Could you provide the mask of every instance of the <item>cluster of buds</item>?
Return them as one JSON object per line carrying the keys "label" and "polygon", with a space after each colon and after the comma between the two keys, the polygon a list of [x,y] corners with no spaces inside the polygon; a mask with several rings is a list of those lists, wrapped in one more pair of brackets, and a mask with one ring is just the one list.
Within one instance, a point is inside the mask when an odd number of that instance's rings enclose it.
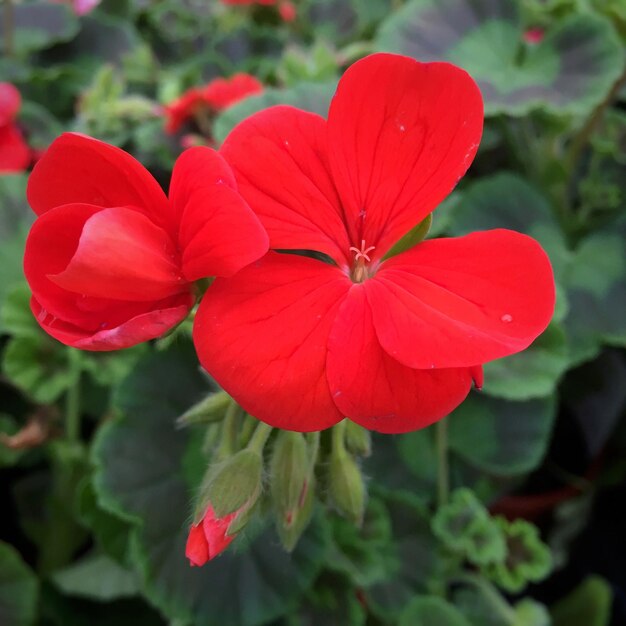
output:
{"label": "cluster of buds", "polygon": [[[362,523],[367,491],[356,457],[369,455],[371,450],[370,433],[347,419],[326,432],[304,433],[274,429],[245,414],[223,391],[201,401],[180,418],[181,426],[202,425],[206,426],[205,451],[211,460],[200,488],[187,543],[186,554],[192,566],[201,566],[225,550],[257,513],[272,509],[277,532],[285,549],[292,551],[311,520],[317,498],[325,498],[336,511],[358,525]],[[264,499],[271,506],[263,506]]]}

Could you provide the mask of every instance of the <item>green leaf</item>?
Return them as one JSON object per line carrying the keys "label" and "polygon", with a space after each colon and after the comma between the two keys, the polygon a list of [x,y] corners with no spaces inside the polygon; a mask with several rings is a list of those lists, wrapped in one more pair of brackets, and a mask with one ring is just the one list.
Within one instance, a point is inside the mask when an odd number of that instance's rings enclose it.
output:
{"label": "green leaf", "polygon": [[95,485],[101,506],[136,524],[132,532],[132,550],[147,597],[169,618],[206,626],[259,626],[283,615],[299,601],[324,563],[328,542],[326,526],[317,517],[290,555],[281,550],[275,535],[264,526],[246,529],[228,550],[216,560],[201,568],[191,568],[185,558],[185,547],[190,517],[189,497],[201,480],[202,468],[185,460],[191,449],[197,452],[197,431],[176,429],[175,420],[187,408],[201,399],[207,392],[207,380],[199,370],[192,344],[182,341],[167,350],[146,354],[115,393],[115,402],[123,417],[106,425],[98,434],[94,447]]}
{"label": "green leaf", "polygon": [[545,606],[529,598],[524,598],[514,606],[515,614],[515,621],[513,626],[551,626],[550,614]]}
{"label": "green leaf", "polygon": [[565,238],[546,197],[537,189],[521,177],[507,172],[503,172],[492,176],[483,178],[465,189],[457,202],[447,209],[450,213],[449,222],[446,229],[451,235],[460,236],[476,231],[505,228],[524,233],[536,239],[543,247],[550,259],[557,278],[561,278],[570,260],[571,254],[567,248]]}
{"label": "green leaf", "polygon": [[558,325],[553,324],[525,350],[517,354],[490,362],[484,365],[484,382],[483,391],[489,395],[506,399],[522,401],[548,395],[554,391],[558,382],[570,365],[565,332]]}
{"label": "green leaf", "polygon": [[39,592],[37,579],[34,574],[23,561],[20,555],[11,545],[0,542],[0,625],[5,626],[29,626],[35,622]]}
{"label": "green leaf", "polygon": [[136,595],[139,591],[138,581],[136,575],[124,568],[108,557],[102,555],[94,554],[86,557],[55,573],[52,577],[53,582],[64,594],[105,602]]}
{"label": "green leaf", "polygon": [[624,58],[621,43],[610,21],[594,13],[576,14],[556,21],[539,44],[528,44],[523,40],[524,26],[516,0],[412,0],[383,23],[376,41],[379,49],[408,55],[420,61],[448,61],[465,68],[477,82],[483,95],[486,114],[506,113],[512,115],[523,115],[534,108],[543,108],[552,112],[582,114],[588,112],[604,98],[623,70]]}
{"label": "green leaf", "polygon": [[567,596],[554,605],[551,610],[553,626],[608,626],[611,622],[611,612],[613,600],[612,588],[606,580],[598,576],[589,576]]}
{"label": "green leaf", "polygon": [[479,469],[497,476],[508,477],[530,472],[540,464],[546,451],[555,417],[556,404],[554,396],[522,402],[513,402],[489,397],[479,392],[473,392],[462,405],[451,414],[449,425],[449,436],[450,448],[464,460]]}
{"label": "green leaf", "polygon": [[20,283],[13,286],[7,293],[3,304],[0,310],[0,328],[5,332],[17,337],[41,338],[42,332],[34,317],[30,307],[31,293],[30,288],[25,283]]}
{"label": "green leaf", "polygon": [[290,105],[326,117],[331,99],[336,87],[336,81],[321,83],[301,83],[291,89],[282,89],[268,88],[260,95],[247,98],[240,103],[230,107],[217,117],[214,126],[214,136],[217,142],[221,143],[235,126],[244,119],[251,115],[268,107],[280,104]]}
{"label": "green leaf", "polygon": [[[69,40],[78,32],[79,28],[78,20],[69,6],[50,2],[38,2],[36,3],[18,3],[13,6],[14,51],[17,56],[22,56],[41,49],[47,48],[56,43]],[[0,49],[5,49],[4,34],[6,30],[5,22],[7,11],[1,11],[0,16]]]}
{"label": "green leaf", "polygon": [[8,379],[38,403],[50,404],[60,397],[75,381],[76,373],[69,364],[67,348],[48,337],[41,331],[38,337],[32,336],[17,337],[10,340],[3,355],[2,368]]}
{"label": "green leaf", "polygon": [[413,599],[401,616],[398,626],[470,626],[465,617],[452,605],[442,598],[434,596],[419,596]]}
{"label": "green leaf", "polygon": [[599,351],[603,343],[622,347],[626,346],[626,317],[623,313],[626,309],[626,219],[621,219],[608,228],[587,237],[577,248],[565,283],[568,290],[569,311],[564,321],[570,344],[570,363],[577,364],[594,357]]}
{"label": "green leaf", "polygon": [[433,219],[431,213],[423,220],[400,239],[385,256],[385,259],[403,252],[411,248],[419,243],[426,238],[431,227]]}

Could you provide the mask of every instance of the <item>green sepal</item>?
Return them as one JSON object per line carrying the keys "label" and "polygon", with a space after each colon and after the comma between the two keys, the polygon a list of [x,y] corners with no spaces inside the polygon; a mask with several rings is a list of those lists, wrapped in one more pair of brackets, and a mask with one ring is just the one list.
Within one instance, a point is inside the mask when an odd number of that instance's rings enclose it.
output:
{"label": "green sepal", "polygon": [[345,444],[348,451],[355,455],[363,457],[369,457],[371,454],[371,432],[353,421],[348,421],[346,425],[345,436]]}
{"label": "green sepal", "polygon": [[406,251],[413,247],[425,239],[432,225],[432,213],[430,213],[416,226],[407,233],[385,254],[384,259],[386,259]]}
{"label": "green sepal", "polygon": [[366,496],[365,484],[359,467],[354,458],[343,449],[338,450],[334,447],[331,455],[329,475],[329,489],[331,500],[338,511],[357,525],[362,525]]}
{"label": "green sepal", "polygon": [[224,417],[226,409],[231,400],[229,395],[224,390],[211,394],[190,408],[178,418],[177,423],[184,426],[195,424],[201,424],[219,421]]}

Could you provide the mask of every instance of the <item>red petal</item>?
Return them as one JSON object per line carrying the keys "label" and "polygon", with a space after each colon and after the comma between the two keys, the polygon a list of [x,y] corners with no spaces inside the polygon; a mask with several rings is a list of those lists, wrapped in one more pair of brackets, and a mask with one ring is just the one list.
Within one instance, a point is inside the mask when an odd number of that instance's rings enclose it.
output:
{"label": "red petal", "polygon": [[0,128],[0,173],[16,172],[20,172],[26,169],[29,165],[31,161],[31,152],[18,127],[11,123]]}
{"label": "red petal", "polygon": [[227,535],[228,528],[231,522],[236,516],[238,512],[236,511],[227,515],[222,518],[216,518],[212,506],[209,506],[202,523],[204,533],[208,547],[208,561],[214,558],[229,546],[234,539],[236,535]]}
{"label": "red petal", "polygon": [[363,239],[367,246],[377,246],[372,258],[381,258],[396,241],[428,215],[450,192],[471,164],[481,137],[483,121],[482,99],[476,84],[465,71],[447,63],[421,63],[399,55],[375,54],[355,63],[344,73],[330,107],[328,123],[328,143],[332,173],[347,214],[352,244],[358,247]]}
{"label": "red petal", "polygon": [[245,73],[239,73],[234,75],[229,79],[217,78],[208,83],[202,92],[206,103],[215,110],[220,111],[234,104],[251,95],[258,94],[263,91],[263,86],[261,82],[253,76]]}
{"label": "red petal", "polygon": [[275,106],[253,115],[238,125],[224,142],[221,152],[234,169],[240,192],[253,210],[260,218],[270,237],[270,247],[277,249],[308,249],[326,253],[344,267],[348,264],[346,256],[350,247],[337,194],[329,172],[326,141],[326,122],[319,116],[286,106]]}
{"label": "red petal", "polygon": [[165,132],[169,134],[176,133],[182,126],[186,122],[200,109],[205,106],[205,98],[202,88],[191,88],[185,92],[179,97],[164,107],[164,111],[166,116]]}
{"label": "red petal", "polygon": [[19,90],[12,84],[5,82],[0,82],[0,127],[4,127],[14,120],[21,107],[21,96]]}
{"label": "red petal", "polygon": [[134,301],[148,301],[159,300],[189,290],[178,268],[177,255],[174,245],[164,230],[153,223],[143,214],[129,208],[110,208],[101,210],[88,218],[84,224],[77,249],[63,272],[47,275],[51,281],[66,290],[93,297]]}
{"label": "red petal", "polygon": [[233,398],[250,414],[275,427],[299,431],[321,430],[335,424],[343,418],[332,401],[325,373],[328,335],[341,300],[351,284],[348,278],[337,268],[309,258],[271,252],[258,262],[246,268],[228,280],[217,279],[206,293],[197,312],[194,329],[194,342],[202,365]]}
{"label": "red petal", "polygon": [[409,251],[387,260],[375,276],[366,282],[368,300],[372,306],[374,324],[382,346],[390,355],[407,366],[423,369],[473,366],[523,350],[547,327],[553,313],[555,296],[552,270],[546,254],[535,240],[522,234],[505,230],[492,230],[455,238],[424,241]]}
{"label": "red petal", "polygon": [[[185,319],[194,302],[192,294],[181,294],[167,300],[151,304],[153,309],[134,316],[128,310],[113,301],[108,310],[91,315],[92,325],[99,325],[102,330],[93,330],[85,329],[55,317],[45,310],[34,297],[31,302],[31,308],[38,322],[47,333],[64,344],[85,350],[98,351],[108,351],[126,348],[161,336]],[[123,318],[126,314],[126,320],[119,322],[109,320],[117,318]]]}
{"label": "red petal", "polygon": [[386,433],[403,433],[423,428],[447,415],[464,400],[471,386],[472,378],[469,368],[430,370],[418,370],[407,367],[390,357],[381,347],[374,328],[370,306],[367,300],[365,285],[354,285],[342,305],[331,332],[327,360],[327,375],[334,401],[342,413],[368,429]]}
{"label": "red petal", "polygon": [[73,203],[83,203],[106,207],[131,206],[145,211],[151,219],[170,230],[175,226],[165,194],[156,181],[140,163],[123,150],[86,136],[72,133],[65,133],[53,142],[35,166],[29,180],[27,194],[30,205],[38,215],[58,206]]}
{"label": "red petal", "polygon": [[204,533],[203,524],[199,523],[198,525],[192,525],[189,532],[186,547],[186,556],[189,560],[191,566],[203,566],[209,559],[209,554],[208,543]]}
{"label": "red petal", "polygon": [[206,147],[197,147],[186,151],[178,158],[173,172],[170,195],[172,205],[181,222],[179,234],[179,242],[182,253],[182,264],[185,277],[190,281],[209,276],[230,276],[257,259],[267,252],[269,243],[268,236],[259,220],[236,190],[236,183],[231,169],[218,153]]}

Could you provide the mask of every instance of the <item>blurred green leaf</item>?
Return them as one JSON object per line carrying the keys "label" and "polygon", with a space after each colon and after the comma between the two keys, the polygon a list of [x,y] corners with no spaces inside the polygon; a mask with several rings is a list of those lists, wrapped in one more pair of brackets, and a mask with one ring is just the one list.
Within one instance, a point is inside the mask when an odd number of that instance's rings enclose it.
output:
{"label": "blurred green leaf", "polygon": [[[51,46],[56,43],[69,40],[76,35],[79,29],[79,24],[78,20],[69,6],[65,4],[46,2],[34,2],[30,3],[18,3],[13,6],[14,51],[17,56],[22,56]],[[5,22],[7,11],[0,11],[0,49],[4,50],[5,46],[4,36],[7,31]]]}
{"label": "blurred green leaf", "polygon": [[136,595],[139,591],[138,581],[135,574],[125,569],[108,557],[103,555],[93,554],[85,557],[63,569],[54,573],[52,580],[57,587],[66,594],[106,602]]}
{"label": "blurred green leaf", "polygon": [[24,562],[19,554],[11,545],[0,542],[0,625],[5,626],[29,626],[34,624],[37,613],[38,593],[38,582],[36,576]]}
{"label": "blurred green leaf", "polygon": [[326,83],[301,83],[292,88],[283,90],[272,88],[268,88],[260,95],[247,98],[242,102],[230,107],[217,117],[214,127],[214,135],[217,142],[221,143],[235,126],[244,119],[253,114],[268,107],[280,104],[290,105],[308,111],[319,114],[326,117],[331,99],[336,87],[336,80]]}
{"label": "blurred green leaf", "polygon": [[413,599],[402,614],[397,626],[470,626],[465,617],[452,605],[442,598],[434,596],[419,596]]}
{"label": "blurred green leaf", "polygon": [[115,394],[116,404],[124,417],[107,424],[99,433],[94,451],[96,493],[102,506],[138,525],[132,532],[133,552],[147,596],[169,618],[210,626],[259,626],[286,613],[302,596],[325,562],[328,538],[326,528],[316,517],[292,554],[284,553],[270,531],[249,529],[218,559],[201,568],[191,568],[184,557],[190,510],[189,497],[201,480],[202,468],[185,460],[190,447],[197,451],[196,440],[201,432],[176,429],[175,419],[207,393],[208,384],[198,368],[195,353],[190,343],[181,342],[164,351],[152,352],[143,357]]}
{"label": "blurred green leaf", "polygon": [[489,395],[506,399],[522,401],[546,396],[553,392],[560,378],[568,368],[569,364],[566,336],[562,329],[553,323],[526,349],[519,353],[484,364],[484,382],[483,391]]}
{"label": "blurred green leaf", "polygon": [[589,576],[577,587],[564,598],[554,605],[551,610],[553,626],[608,626],[611,622],[611,612],[613,600],[613,593],[610,585],[606,580],[598,576]]}
{"label": "blurred green leaf", "polygon": [[408,55],[420,61],[449,61],[466,69],[479,85],[484,99],[486,114],[505,113],[512,115],[524,115],[534,108],[543,108],[552,112],[582,114],[588,112],[604,98],[625,67],[622,45],[610,21],[594,13],[572,15],[558,21],[548,30],[540,43],[528,45],[523,38],[524,26],[516,0],[412,0],[385,21],[376,40],[379,49]]}
{"label": "blurred green leaf", "polygon": [[514,402],[489,397],[479,392],[472,392],[462,405],[453,412],[449,419],[449,434],[450,448],[468,463],[486,472],[499,476],[505,477],[523,474],[531,471],[537,467],[545,454],[550,437],[556,409],[556,400],[554,396],[522,402]]}
{"label": "blurred green leaf", "polygon": [[[0,468],[10,466],[15,464],[23,454],[23,450],[7,448],[0,439]],[[5,435],[10,436],[18,432],[19,428],[15,420],[12,416],[0,413],[0,435]]]}

